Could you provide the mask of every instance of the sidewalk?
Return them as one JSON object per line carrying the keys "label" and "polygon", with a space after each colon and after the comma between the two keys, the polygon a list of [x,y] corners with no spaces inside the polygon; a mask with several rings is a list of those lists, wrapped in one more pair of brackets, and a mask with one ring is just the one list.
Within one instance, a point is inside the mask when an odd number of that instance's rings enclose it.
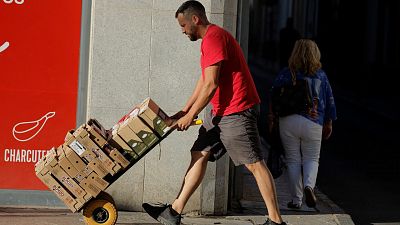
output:
{"label": "sidewalk", "polygon": [[[354,225],[354,223],[351,219],[350,215],[347,214],[326,196],[318,190],[318,187],[315,188],[315,193],[318,199],[317,205],[316,209],[306,207],[305,202],[300,210],[294,210],[287,208],[286,204],[291,200],[289,195],[287,175],[285,173],[275,180],[279,206],[283,219],[291,225],[319,225],[323,224],[332,225]],[[246,209],[242,212],[246,215],[238,215],[238,217],[242,219],[249,218],[253,223],[249,224],[262,224],[265,219],[263,215],[267,212],[260,196],[258,201],[246,201],[248,202],[241,201],[241,206]],[[254,188],[253,192],[257,194],[259,192],[255,183],[250,186]],[[252,179],[245,182],[256,182]]]}
{"label": "sidewalk", "polygon": [[[285,206],[289,199],[287,188],[287,180],[284,173],[281,177],[275,180],[280,208],[284,221],[291,225],[350,225],[354,225],[350,216],[346,214],[326,196],[316,189],[316,194],[318,198],[317,210],[308,208],[305,206],[300,210],[292,211]],[[85,224],[81,213],[72,213],[67,209],[51,209],[35,208],[36,209],[25,208],[3,207],[0,207],[0,225],[80,225]],[[229,212],[227,216],[218,217],[212,216],[204,216],[184,215],[182,223],[188,225],[209,225],[213,224],[234,225],[259,225],[265,222],[265,216],[266,211],[263,203],[258,201],[249,201],[245,202],[241,202],[244,211],[240,213]],[[139,212],[131,212],[119,211],[118,216],[117,225],[155,225],[159,224],[145,213]]]}

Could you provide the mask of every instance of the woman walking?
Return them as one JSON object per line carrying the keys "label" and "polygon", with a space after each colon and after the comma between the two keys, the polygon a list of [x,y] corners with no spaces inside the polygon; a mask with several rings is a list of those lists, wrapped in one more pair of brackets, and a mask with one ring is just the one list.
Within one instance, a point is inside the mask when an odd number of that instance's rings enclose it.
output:
{"label": "woman walking", "polygon": [[[331,87],[326,74],[321,68],[320,53],[318,46],[314,41],[307,39],[301,39],[296,42],[288,62],[288,67],[283,69],[278,75],[274,81],[273,88],[279,88],[286,85],[290,85],[294,78],[297,80],[306,80],[308,84],[309,89],[312,99],[312,106],[310,111],[304,111],[286,116],[279,117],[279,131],[285,154],[290,187],[291,201],[287,203],[288,208],[299,209],[302,207],[303,199],[304,194],[307,207],[315,207],[317,200],[314,191],[318,171],[320,152],[322,139],[328,139],[332,132],[332,121],[336,120],[336,108]],[[270,115],[271,123],[274,115]]]}

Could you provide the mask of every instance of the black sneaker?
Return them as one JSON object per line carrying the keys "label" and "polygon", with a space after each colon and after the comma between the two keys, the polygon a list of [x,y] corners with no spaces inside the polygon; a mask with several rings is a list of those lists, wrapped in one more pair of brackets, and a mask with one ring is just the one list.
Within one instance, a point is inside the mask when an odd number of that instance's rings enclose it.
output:
{"label": "black sneaker", "polygon": [[294,202],[292,201],[287,203],[287,207],[290,209],[301,209],[301,205],[299,204],[292,203]]}
{"label": "black sneaker", "polygon": [[165,225],[180,225],[181,223],[181,215],[178,213],[173,209],[172,209],[171,205],[166,204],[162,204],[152,205],[148,203],[143,203],[142,206],[147,213],[153,218]]}
{"label": "black sneaker", "polygon": [[288,225],[284,222],[280,223],[279,224],[274,222],[268,218],[267,221],[262,225]]}
{"label": "black sneaker", "polygon": [[305,196],[305,201],[307,206],[311,208],[315,208],[317,199],[314,192],[312,188],[308,186],[306,186],[304,190]]}

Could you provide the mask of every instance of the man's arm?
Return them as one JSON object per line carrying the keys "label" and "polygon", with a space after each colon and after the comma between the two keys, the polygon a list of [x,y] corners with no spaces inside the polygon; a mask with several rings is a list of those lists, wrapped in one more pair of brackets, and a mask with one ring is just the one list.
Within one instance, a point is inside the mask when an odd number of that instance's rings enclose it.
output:
{"label": "man's arm", "polygon": [[218,86],[219,77],[220,69],[222,62],[219,62],[204,69],[204,81],[202,81],[202,85],[197,85],[196,88],[192,97],[197,93],[197,98],[192,98],[187,102],[194,101],[192,105],[186,115],[179,119],[177,125],[179,130],[187,130],[192,123],[196,117],[207,105],[212,98]]}

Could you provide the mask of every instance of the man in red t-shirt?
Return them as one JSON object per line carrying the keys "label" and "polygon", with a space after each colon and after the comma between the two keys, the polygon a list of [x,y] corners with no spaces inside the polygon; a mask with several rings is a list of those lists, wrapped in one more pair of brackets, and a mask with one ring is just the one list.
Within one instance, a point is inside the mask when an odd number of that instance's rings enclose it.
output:
{"label": "man in red t-shirt", "polygon": [[199,128],[199,135],[191,150],[191,162],[184,179],[183,185],[177,197],[171,205],[155,205],[144,202],[143,207],[148,214],[163,224],[180,224],[181,216],[183,209],[190,197],[200,184],[204,176],[208,161],[215,161],[227,152],[236,166],[245,165],[254,175],[268,210],[269,216],[265,224],[285,224],[282,220],[278,206],[274,182],[272,177],[264,162],[260,148],[260,141],[257,126],[260,99],[258,95],[246,61],[239,45],[232,35],[223,29],[209,22],[206,16],[204,6],[196,1],[187,1],[180,6],[175,15],[183,33],[187,35],[192,42],[202,38],[201,49],[201,68],[202,72],[193,93],[182,110],[171,118],[177,119],[177,129],[183,131],[188,129],[199,113],[211,102],[212,110],[206,111],[203,125]]}

